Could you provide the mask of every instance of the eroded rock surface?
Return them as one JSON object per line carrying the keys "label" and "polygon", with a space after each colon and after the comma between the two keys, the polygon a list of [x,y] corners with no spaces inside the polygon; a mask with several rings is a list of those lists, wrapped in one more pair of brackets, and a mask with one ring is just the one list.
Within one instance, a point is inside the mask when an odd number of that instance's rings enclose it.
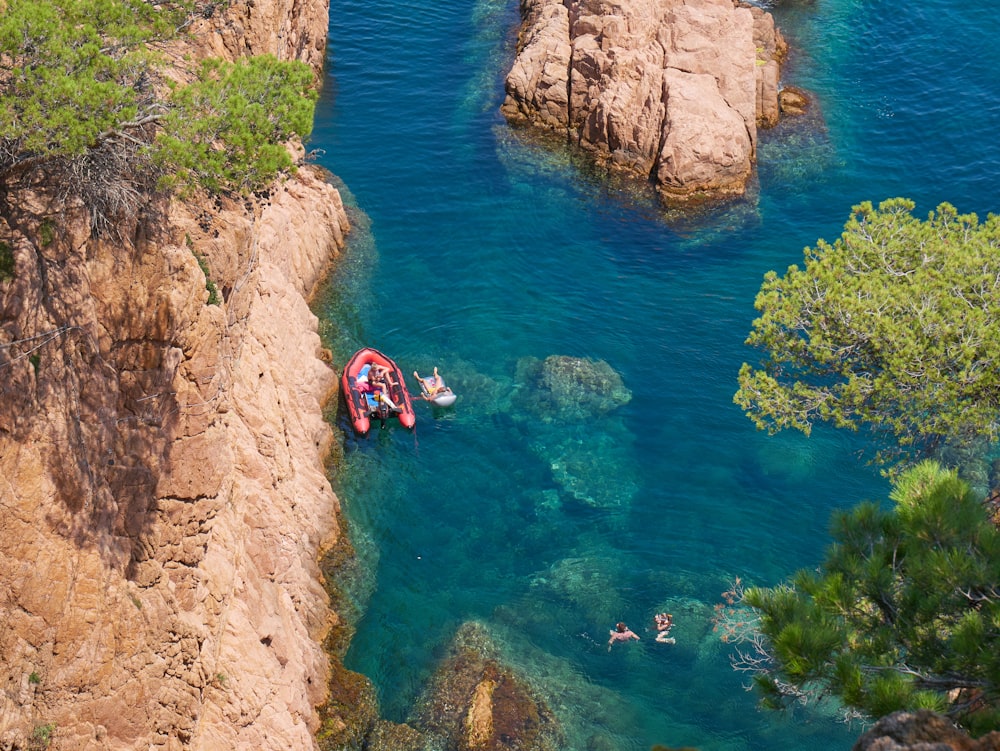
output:
{"label": "eroded rock surface", "polygon": [[755,161],[758,125],[769,126],[778,122],[780,63],[788,49],[770,14],[758,8],[727,0],[521,0],[523,22],[515,61],[506,81],[506,97],[501,109],[509,121],[567,133],[568,139],[592,153],[598,162],[651,180],[667,203],[743,194]]}
{"label": "eroded rock surface", "polygon": [[996,731],[974,740],[943,716],[929,710],[920,710],[913,712],[896,712],[881,719],[855,743],[852,751],[1000,751],[1000,731]]}
{"label": "eroded rock surface", "polygon": [[[323,361],[316,320],[306,303],[342,244],[349,225],[338,193],[318,170],[307,167],[263,198],[151,206],[144,221],[120,228],[121,240],[92,238],[86,210],[38,190],[2,196],[0,236],[14,270],[0,285],[0,749],[25,749],[49,740],[53,749],[313,749],[332,671],[321,642],[337,621],[318,572],[318,554],[337,540],[336,503],[323,464],[332,436],[320,409],[337,384],[334,370]],[[328,15],[324,2],[256,0],[196,25],[197,55],[273,53],[321,65]],[[209,305],[209,281],[220,297]]]}
{"label": "eroded rock surface", "polygon": [[[335,373],[321,361],[315,318],[305,302],[346,228],[336,191],[308,170],[247,216],[243,205],[217,207],[209,216],[194,216],[178,205],[164,234],[127,247],[93,241],[85,233],[86,217],[63,206],[55,239],[42,247],[8,220],[0,231],[15,240],[16,277],[0,287],[3,386],[0,390],[0,502],[5,520],[0,528],[0,654],[0,743],[22,744],[37,726],[54,725],[59,748],[311,747],[316,705],[324,700],[329,669],[320,644],[331,619],[315,558],[334,532],[335,502],[321,463],[332,436],[320,408],[335,385]],[[229,299],[211,306],[195,252],[210,260],[212,277]]]}
{"label": "eroded rock surface", "polygon": [[466,623],[459,629],[446,657],[439,667],[410,724],[428,736],[428,747],[441,747],[454,751],[555,751],[563,745],[562,730],[550,708],[531,686],[504,664],[487,632],[480,624]]}

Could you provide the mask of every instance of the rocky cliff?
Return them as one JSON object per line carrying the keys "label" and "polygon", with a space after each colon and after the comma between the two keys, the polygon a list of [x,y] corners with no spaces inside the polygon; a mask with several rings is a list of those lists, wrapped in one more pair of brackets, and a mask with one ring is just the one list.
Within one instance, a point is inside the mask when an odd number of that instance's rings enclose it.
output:
{"label": "rocky cliff", "polygon": [[553,130],[592,154],[597,162],[652,182],[667,204],[743,194],[755,163],[758,125],[770,126],[778,122],[780,63],[788,49],[769,12],[731,0],[521,0],[522,20],[516,59],[505,83],[506,97],[501,109],[509,122]]}
{"label": "rocky cliff", "polygon": [[[323,469],[332,434],[320,411],[336,384],[334,371],[322,361],[316,320],[306,302],[341,245],[348,226],[339,195],[316,169],[305,167],[270,194],[250,201],[154,205],[115,239],[91,237],[85,210],[60,198],[57,186],[0,197],[0,419],[0,748],[109,749],[312,749],[331,668],[320,644],[336,620],[323,587],[316,558],[337,539],[337,503]],[[320,74],[329,12],[324,1],[257,0],[196,23],[186,56],[272,53],[306,61]]]}

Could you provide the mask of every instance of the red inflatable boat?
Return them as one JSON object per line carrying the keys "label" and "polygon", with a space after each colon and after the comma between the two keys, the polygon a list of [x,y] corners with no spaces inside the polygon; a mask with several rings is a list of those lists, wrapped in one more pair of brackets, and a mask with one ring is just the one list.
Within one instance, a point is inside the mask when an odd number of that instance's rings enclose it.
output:
{"label": "red inflatable boat", "polygon": [[[346,364],[342,378],[342,389],[354,429],[363,435],[370,429],[372,417],[379,419],[383,427],[389,417],[395,416],[404,427],[412,428],[416,422],[410,395],[407,390],[402,372],[392,359],[372,348],[364,348],[355,353]],[[385,369],[387,384],[377,382],[376,369]]]}

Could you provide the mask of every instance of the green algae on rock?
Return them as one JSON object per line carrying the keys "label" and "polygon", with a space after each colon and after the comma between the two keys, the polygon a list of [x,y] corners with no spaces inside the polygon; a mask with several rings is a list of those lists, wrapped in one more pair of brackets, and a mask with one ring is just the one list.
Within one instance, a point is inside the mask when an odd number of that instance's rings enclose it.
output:
{"label": "green algae on rock", "polygon": [[552,354],[543,361],[533,358],[524,358],[517,363],[518,382],[523,383],[526,388],[521,395],[521,404],[526,410],[542,416],[546,419],[581,420],[607,413],[631,401],[631,392],[626,388],[620,375],[606,361]]}
{"label": "green algae on rock", "polygon": [[431,736],[442,740],[444,747],[458,751],[555,751],[564,747],[563,731],[552,710],[528,683],[501,660],[498,649],[483,625],[468,621],[459,628],[445,658],[440,665],[424,695],[419,700],[410,724]]}

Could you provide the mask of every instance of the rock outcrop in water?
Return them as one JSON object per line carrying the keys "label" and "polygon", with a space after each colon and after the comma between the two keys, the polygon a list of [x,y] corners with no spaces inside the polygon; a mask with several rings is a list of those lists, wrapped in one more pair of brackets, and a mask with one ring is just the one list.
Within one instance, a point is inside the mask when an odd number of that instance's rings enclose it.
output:
{"label": "rock outcrop in water", "polygon": [[[148,216],[114,242],[90,237],[87,212],[41,187],[0,197],[0,241],[13,270],[0,281],[0,748],[117,749],[313,749],[332,669],[321,643],[338,618],[331,612],[316,560],[321,550],[337,541],[336,507],[323,464],[332,436],[320,408],[336,386],[335,373],[323,360],[316,320],[306,303],[343,241],[348,225],[339,195],[318,170],[306,167],[263,199],[149,207]],[[328,21],[327,4],[311,0],[256,0],[197,23],[189,53],[237,55],[269,52],[310,62],[319,75]],[[211,305],[201,259],[220,298]]]}
{"label": "rock outcrop in water", "polygon": [[556,751],[564,746],[562,731],[552,711],[530,686],[501,661],[489,636],[481,625],[467,622],[458,631],[446,657],[436,672],[410,723],[427,736],[424,747],[439,747],[457,751]]}
{"label": "rock outcrop in water", "polygon": [[943,716],[929,710],[919,710],[914,712],[899,711],[882,718],[855,743],[852,751],[1000,751],[1000,731],[996,731],[974,740]]}
{"label": "rock outcrop in water", "polygon": [[599,163],[651,180],[668,204],[743,194],[756,160],[757,126],[772,126],[778,122],[780,64],[788,49],[770,14],[756,7],[729,0],[521,0],[522,25],[516,60],[506,80],[506,97],[501,110],[511,124],[527,124],[565,134],[571,142],[590,152]]}
{"label": "rock outcrop in water", "polygon": [[542,419],[553,420],[581,420],[603,415],[631,401],[631,393],[625,386],[621,377],[606,361],[557,355],[552,355],[540,361],[534,358],[525,358],[518,362],[518,380],[524,387],[520,405],[527,411]]}

